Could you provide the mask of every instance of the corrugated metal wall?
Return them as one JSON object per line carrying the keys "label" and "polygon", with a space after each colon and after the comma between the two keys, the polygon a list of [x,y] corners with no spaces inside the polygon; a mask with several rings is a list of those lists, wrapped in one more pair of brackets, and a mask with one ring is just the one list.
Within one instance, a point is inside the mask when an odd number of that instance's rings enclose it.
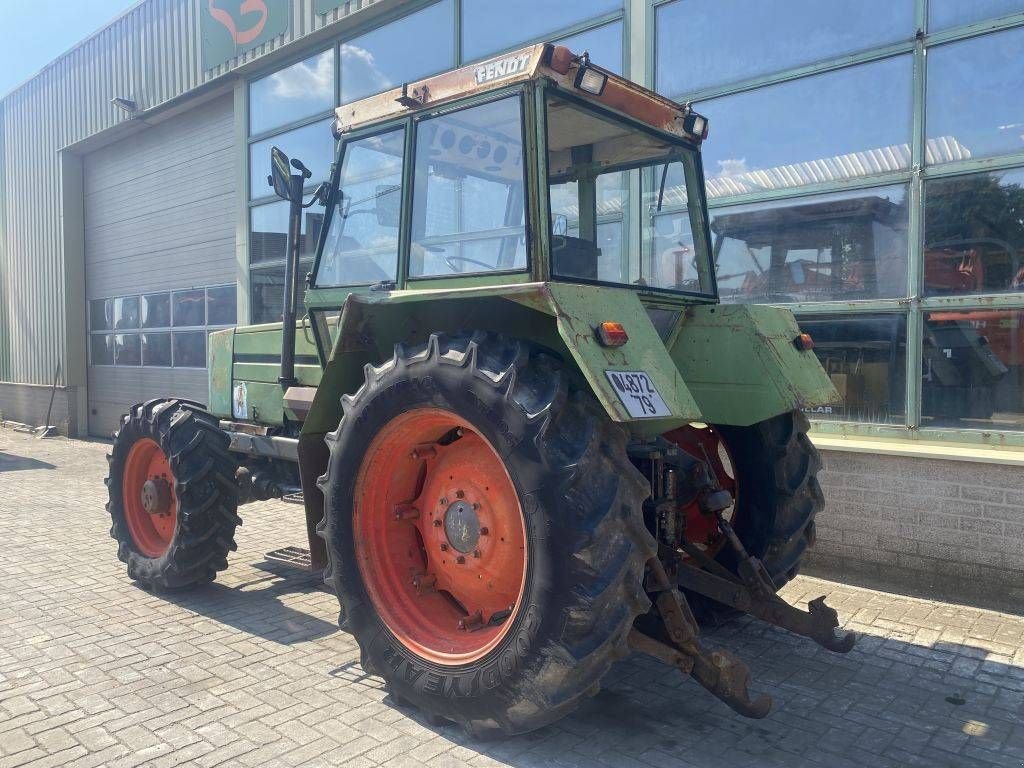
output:
{"label": "corrugated metal wall", "polygon": [[0,139],[0,164],[6,181],[0,202],[6,221],[0,267],[7,293],[0,295],[0,324],[9,329],[8,367],[0,354],[0,379],[25,383],[50,383],[57,356],[65,355],[67,327],[84,328],[84,318],[66,318],[65,309],[59,151],[128,119],[109,102],[117,96],[137,101],[141,109],[151,109],[364,8],[379,4],[381,0],[354,0],[321,17],[313,12],[313,0],[292,0],[289,32],[206,73],[202,70],[199,10],[208,0],[147,0],[54,62],[4,99]]}

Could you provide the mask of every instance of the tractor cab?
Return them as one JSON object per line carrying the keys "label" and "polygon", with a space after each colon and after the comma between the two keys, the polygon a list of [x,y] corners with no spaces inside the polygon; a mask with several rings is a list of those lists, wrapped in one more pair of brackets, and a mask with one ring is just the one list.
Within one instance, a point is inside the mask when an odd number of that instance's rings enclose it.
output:
{"label": "tractor cab", "polygon": [[[338,109],[334,129],[341,144],[330,187],[325,224],[306,298],[307,307],[337,307],[350,292],[472,287],[547,281],[566,281],[625,287],[667,300],[715,301],[699,148],[708,128],[705,118],[598,66],[563,47],[543,44],[399,88]],[[665,249],[659,233],[668,225],[684,243]],[[668,202],[678,211],[668,222],[660,214]]]}

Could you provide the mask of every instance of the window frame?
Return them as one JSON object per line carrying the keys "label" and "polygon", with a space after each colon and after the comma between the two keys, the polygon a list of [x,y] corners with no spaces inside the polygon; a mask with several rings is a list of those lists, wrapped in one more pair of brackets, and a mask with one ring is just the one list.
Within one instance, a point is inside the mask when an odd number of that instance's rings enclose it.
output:
{"label": "window frame", "polygon": [[[924,185],[928,180],[986,172],[1024,169],[1024,151],[939,164],[928,164],[926,136],[927,53],[936,47],[1024,26],[1024,11],[933,31],[928,28],[928,0],[913,0],[916,32],[897,42],[820,60],[812,63],[681,94],[666,94],[675,100],[700,102],[906,54],[912,54],[910,168],[857,178],[715,198],[708,201],[709,211],[734,205],[788,201],[829,193],[854,191],[899,184],[907,185],[908,220],[907,296],[884,299],[778,304],[793,311],[798,320],[803,316],[877,313],[902,313],[907,317],[906,394],[906,419],[903,425],[817,420],[809,413],[814,433],[846,437],[887,438],[1019,447],[1024,447],[1024,431],[958,427],[933,427],[922,424],[922,366],[925,315],[934,310],[1024,309],[1024,292],[951,296],[924,296]],[[649,83],[654,83],[656,62],[654,17],[657,7],[685,0],[646,0],[650,21],[647,32],[646,69]]]}
{"label": "window frame", "polygon": [[[485,277],[532,274],[534,262],[533,246],[531,234],[534,230],[530,205],[532,184],[531,180],[528,135],[528,124],[530,117],[528,110],[528,88],[523,84],[507,87],[412,116],[412,136],[407,145],[406,165],[409,175],[409,187],[403,190],[402,228],[408,230],[403,243],[401,236],[399,256],[400,264],[398,285],[408,287],[415,283],[443,280],[448,281]],[[507,98],[517,98],[519,103],[520,130],[523,152],[522,173],[523,177],[524,235],[526,250],[526,262],[523,268],[496,270],[484,270],[452,274],[424,275],[413,276],[409,272],[412,239],[411,232],[412,216],[415,203],[416,143],[420,123],[436,118],[497,102]]]}
{"label": "window frame", "polygon": [[[208,352],[209,333],[237,326],[238,282],[233,282],[191,287],[170,288],[163,290],[149,290],[135,294],[123,294],[89,299],[87,303],[91,306],[92,302],[103,302],[117,299],[134,298],[140,301],[140,325],[135,329],[93,329],[91,312],[87,312],[88,322],[87,332],[88,362],[89,367],[167,370],[175,369],[186,370],[207,370],[208,365],[198,366],[175,365],[173,350],[175,332],[204,332]],[[139,337],[140,351],[139,364],[119,364],[116,360],[116,351],[113,352],[112,363],[96,363],[93,359],[93,337],[107,336],[134,335]],[[174,294],[201,291],[203,292],[203,325],[174,326]],[[235,288],[236,323],[231,324],[209,324],[209,290],[222,288]],[[168,326],[143,327],[141,311],[141,298],[152,295],[167,294],[170,308]],[[146,365],[142,348],[142,335],[147,334],[166,333],[170,340],[171,363],[167,365]]]}
{"label": "window frame", "polygon": [[[552,217],[547,168],[547,111],[549,94],[555,94],[559,98],[606,118],[624,123],[634,129],[671,143],[687,145],[695,150],[693,156],[694,170],[699,178],[704,179],[702,154],[700,148],[676,135],[661,131],[632,117],[588,100],[551,83],[542,83],[538,91],[544,111],[542,120],[537,123],[543,130],[538,156],[542,158],[542,174],[538,181],[545,188],[543,220],[538,226],[546,227],[545,232],[551,232]],[[692,195],[698,197],[698,210],[701,215],[700,235],[705,243],[710,284],[708,293],[664,288],[634,286],[623,283],[575,277],[564,278],[557,275],[552,262],[550,266],[550,277],[553,281],[570,282],[621,288],[636,291],[641,297],[670,301],[674,298],[692,299],[702,302],[718,302],[718,290],[712,251],[713,242],[710,231],[710,216],[703,213],[708,210],[706,192],[703,186],[693,190],[684,170],[688,198]],[[639,200],[635,206],[627,199],[623,217],[637,218],[638,222],[627,222],[626,247],[636,247],[642,258],[642,221],[643,207]],[[684,212],[690,214],[689,204]]]}

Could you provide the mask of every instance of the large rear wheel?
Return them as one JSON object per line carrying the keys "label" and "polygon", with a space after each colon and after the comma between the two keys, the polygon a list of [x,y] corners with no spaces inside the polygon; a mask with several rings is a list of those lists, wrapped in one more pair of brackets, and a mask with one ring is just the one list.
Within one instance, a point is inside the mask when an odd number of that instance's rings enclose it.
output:
{"label": "large rear wheel", "polygon": [[[668,433],[666,437],[694,456],[708,463],[723,488],[732,494],[735,504],[726,514],[748,553],[762,560],[777,590],[796,575],[805,552],[815,541],[814,517],[825,503],[817,478],[821,463],[818,453],[807,437],[809,425],[803,413],[795,410],[747,427],[690,425]],[[737,565],[735,554],[727,545],[713,517],[705,515],[694,502],[685,512],[688,539],[735,572]],[[688,595],[702,618],[709,618],[706,599]]]}
{"label": "large rear wheel", "polygon": [[628,654],[627,636],[635,617],[650,606],[642,587],[645,561],[656,552],[653,538],[644,527],[641,506],[650,489],[626,457],[624,432],[610,421],[588,391],[573,391],[559,362],[531,345],[491,334],[451,337],[435,334],[426,345],[407,351],[398,346],[391,362],[366,369],[366,382],[355,395],[343,398],[344,415],[337,431],[327,438],[332,454],[321,481],[327,507],[322,527],[331,565],[327,579],[340,597],[345,623],[360,643],[364,668],[385,678],[393,695],[433,715],[455,721],[476,735],[521,733],[555,721],[596,690],[613,661]]}

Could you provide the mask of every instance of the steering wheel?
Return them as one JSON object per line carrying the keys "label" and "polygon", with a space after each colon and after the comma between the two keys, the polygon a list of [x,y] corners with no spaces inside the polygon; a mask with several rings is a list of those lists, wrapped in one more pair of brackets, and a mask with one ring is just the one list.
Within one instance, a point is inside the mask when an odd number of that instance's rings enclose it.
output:
{"label": "steering wheel", "polygon": [[493,271],[496,269],[495,265],[488,264],[476,259],[462,256],[452,255],[445,255],[444,260],[448,267],[454,272],[460,271],[453,262],[458,261],[474,265],[479,267],[486,271]]}

